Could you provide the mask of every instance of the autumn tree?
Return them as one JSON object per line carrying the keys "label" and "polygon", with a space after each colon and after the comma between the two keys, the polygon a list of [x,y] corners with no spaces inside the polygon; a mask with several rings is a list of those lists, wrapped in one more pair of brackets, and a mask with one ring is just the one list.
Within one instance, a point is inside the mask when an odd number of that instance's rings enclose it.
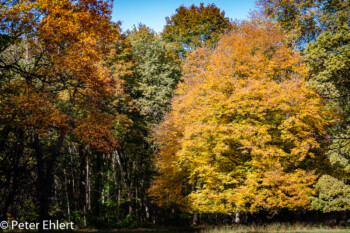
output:
{"label": "autumn tree", "polygon": [[202,2],[199,6],[193,5],[189,7],[181,6],[176,10],[176,14],[166,18],[166,25],[163,31],[162,36],[166,42],[172,43],[177,51],[183,56],[188,51],[203,46],[215,46],[220,36],[230,25],[230,21],[225,15],[224,11],[222,11],[213,4],[208,4],[206,7]]}
{"label": "autumn tree", "polygon": [[[282,28],[294,38],[296,43],[305,53],[310,75],[309,82],[317,91],[320,95],[329,100],[328,104],[334,108],[337,113],[341,118],[330,131],[332,136],[332,143],[329,147],[328,153],[331,163],[335,166],[333,170],[329,175],[335,175],[338,179],[343,180],[347,178],[349,159],[349,83],[348,75],[349,73],[349,16],[349,1],[328,1],[324,0],[312,1],[285,1],[261,0],[257,3],[267,15],[277,21]],[[323,193],[330,182],[325,182],[324,179],[330,180],[326,177],[322,177],[317,186],[319,190],[319,198],[328,193]],[[327,206],[324,210],[341,208],[341,206]],[[336,201],[331,204],[340,204]],[[327,188],[334,188],[334,186],[330,186]]]}
{"label": "autumn tree", "polygon": [[326,108],[322,100],[304,80],[307,70],[302,58],[285,43],[283,34],[272,22],[258,20],[243,22],[239,29],[229,32],[219,42],[216,50],[206,49],[195,50],[187,64],[183,82],[179,86],[172,104],[172,109],[156,132],[156,138],[160,148],[156,162],[159,172],[148,192],[159,206],[178,206],[190,213],[218,213],[231,214],[239,212],[255,212],[261,210],[277,211],[283,208],[293,210],[310,208],[310,197],[315,191],[312,186],[316,180],[317,176],[328,163],[321,147],[321,139],[327,136],[327,128],[332,123],[329,119],[331,113]]}
{"label": "autumn tree", "polygon": [[123,100],[123,83],[120,78],[119,67],[115,69],[106,63],[106,58],[113,56],[115,51],[112,45],[117,43],[120,38],[118,25],[110,21],[111,7],[110,2],[96,1],[44,0],[40,1],[5,1],[1,8],[0,15],[2,38],[9,38],[10,43],[2,43],[1,59],[1,67],[2,83],[0,92],[1,98],[0,115],[2,132],[22,131],[21,141],[28,141],[25,153],[31,155],[36,162],[38,197],[40,205],[40,220],[49,219],[49,207],[54,179],[54,170],[57,159],[61,157],[68,136],[79,139],[80,143],[89,146],[98,153],[110,153],[118,144],[118,130],[123,123],[128,121],[123,115],[118,113],[118,106]]}

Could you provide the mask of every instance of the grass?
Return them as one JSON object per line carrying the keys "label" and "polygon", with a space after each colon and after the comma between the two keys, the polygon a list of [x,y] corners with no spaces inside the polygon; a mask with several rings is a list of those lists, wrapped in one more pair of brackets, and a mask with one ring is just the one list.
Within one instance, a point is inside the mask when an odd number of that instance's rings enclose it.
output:
{"label": "grass", "polygon": [[241,225],[221,227],[201,229],[198,233],[271,233],[278,233],[276,232],[283,233],[333,233],[331,232],[337,233],[341,233],[350,232],[350,228],[342,226],[331,226],[333,227],[322,225],[295,224],[273,223],[275,224],[263,225],[251,225],[247,226]]}
{"label": "grass", "polygon": [[84,232],[109,233],[117,232],[120,233],[278,233],[342,233],[350,232],[350,226],[328,226],[324,224],[315,224],[297,223],[293,224],[283,223],[272,223],[274,224],[260,225],[237,225],[216,227],[204,226],[192,228],[176,228],[171,227],[167,228],[134,229],[126,230],[128,229],[110,230],[98,230],[84,231],[85,230],[76,231],[81,233]]}

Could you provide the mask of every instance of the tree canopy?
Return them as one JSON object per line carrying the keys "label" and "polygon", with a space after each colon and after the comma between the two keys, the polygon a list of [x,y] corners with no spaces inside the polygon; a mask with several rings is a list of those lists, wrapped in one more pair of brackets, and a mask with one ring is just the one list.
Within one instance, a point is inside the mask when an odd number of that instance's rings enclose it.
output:
{"label": "tree canopy", "polygon": [[[110,2],[95,1],[41,0],[39,1],[6,1],[1,4],[0,18],[2,37],[9,38],[6,43],[2,43],[0,58],[0,73],[1,77],[0,94],[0,127],[3,133],[2,142],[14,140],[21,144],[21,151],[15,154],[17,162],[26,157],[36,162],[37,178],[41,220],[49,218],[49,209],[54,179],[54,173],[56,162],[61,158],[63,146],[70,143],[67,139],[76,138],[81,146],[88,146],[98,153],[111,153],[118,145],[119,136],[118,131],[119,127],[128,121],[126,117],[118,111],[118,105],[124,101],[123,82],[120,78],[123,68],[113,73],[113,67],[106,64],[107,60],[112,58],[115,52],[113,45],[122,39],[118,25],[110,21],[111,7]],[[16,184],[13,184],[11,192],[16,192]],[[18,164],[14,164],[14,169],[18,174]],[[12,193],[8,198],[13,199]]]}
{"label": "tree canopy", "polygon": [[350,210],[350,186],[345,184],[337,179],[333,177],[328,175],[323,175],[318,181],[315,187],[319,190],[320,194],[318,197],[313,197],[311,205],[314,209],[318,210],[322,210],[324,212],[341,211]]}
{"label": "tree canopy", "polygon": [[175,14],[170,17],[166,17],[166,24],[162,34],[163,37],[166,42],[172,43],[176,50],[182,55],[189,51],[202,46],[215,46],[220,36],[230,25],[230,21],[225,15],[224,11],[222,11],[213,4],[208,4],[206,7],[202,2],[199,6],[193,5],[189,7],[181,6],[177,9]]}
{"label": "tree canopy", "polygon": [[[306,67],[300,55],[283,42],[284,36],[272,22],[244,22],[241,26],[223,37],[214,51],[209,49],[195,51],[187,67],[197,67],[196,72],[184,72],[184,82],[180,84],[173,102],[171,111],[160,126],[156,134],[160,149],[156,163],[159,173],[148,192],[159,206],[180,205],[185,211],[204,213],[213,212],[229,214],[237,212],[254,212],[264,208],[274,211],[284,208],[292,210],[309,208],[309,197],[315,191],[312,186],[317,178],[317,164],[326,164],[326,157],[320,151],[320,139],[327,137],[327,128],[333,123],[328,119],[332,114],[326,107],[319,95],[304,81]],[[200,60],[201,53],[205,53],[206,60]]]}
{"label": "tree canopy", "polygon": [[132,88],[133,95],[136,100],[136,104],[140,109],[140,113],[147,118],[147,121],[152,124],[159,123],[159,122],[168,109],[173,92],[180,78],[180,62],[175,53],[168,44],[161,40],[160,36],[144,25],[139,25],[139,27],[132,30],[129,34],[129,38],[131,42],[133,58],[136,63],[134,79],[135,83]]}
{"label": "tree canopy", "polygon": [[249,20],[231,22],[215,4],[204,5],[180,6],[174,15],[167,17],[163,32],[157,33],[142,23],[123,34],[119,23],[112,22],[112,2],[101,0],[2,0],[0,4],[0,220],[14,219],[19,222],[34,222],[50,219],[72,221],[80,228],[124,228],[173,222],[186,224],[190,218],[216,224],[232,222],[234,214],[246,222],[259,221],[272,217],[283,218],[316,213],[343,212],[349,211],[350,131],[349,73],[350,61],[350,0],[258,0],[258,9],[250,14]]}

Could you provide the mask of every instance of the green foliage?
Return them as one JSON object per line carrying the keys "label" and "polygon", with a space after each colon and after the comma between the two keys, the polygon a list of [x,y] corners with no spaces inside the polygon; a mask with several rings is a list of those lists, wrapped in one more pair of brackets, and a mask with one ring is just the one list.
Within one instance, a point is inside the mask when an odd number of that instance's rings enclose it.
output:
{"label": "green foliage", "polygon": [[24,222],[32,222],[37,221],[38,217],[38,206],[36,206],[33,202],[33,200],[27,200],[23,202],[23,203],[20,210],[20,214],[18,218],[19,221]]}
{"label": "green foliage", "polygon": [[318,181],[315,187],[318,189],[319,195],[318,197],[313,197],[312,200],[311,205],[314,209],[323,211],[324,212],[339,211],[350,210],[350,186],[345,184],[341,181],[335,178],[328,175],[323,175]]}
{"label": "green foliage", "polygon": [[139,25],[139,28],[135,28],[128,34],[132,45],[132,51],[133,57],[136,63],[135,77],[136,81],[131,92],[136,100],[136,104],[139,108],[141,113],[146,119],[147,123],[155,123],[159,122],[168,108],[172,94],[180,78],[180,66],[179,61],[176,57],[175,53],[170,49],[169,45],[162,41],[160,37],[153,31],[144,25]]}
{"label": "green foliage", "polygon": [[339,121],[332,131],[333,135],[332,144],[329,151],[330,161],[334,164],[344,168],[349,172],[350,146],[350,130],[349,126],[350,120],[350,34],[350,1],[330,1],[326,6],[329,11],[323,21],[325,26],[324,31],[318,37],[315,42],[308,44],[306,52],[306,57],[311,75],[310,83],[324,97],[332,100],[332,105],[338,108],[338,114],[342,116],[342,121]]}
{"label": "green foliage", "polygon": [[84,225],[83,220],[83,213],[82,215],[81,211],[72,211],[71,215],[70,218],[71,216],[71,221],[75,223],[76,226],[79,227]]}
{"label": "green foliage", "polygon": [[263,13],[264,13],[269,17],[273,19],[280,25],[282,29],[290,35],[296,46],[300,49],[304,49],[308,43],[313,42],[318,38],[318,35],[328,29],[330,25],[335,25],[336,21],[334,17],[342,11],[345,13],[348,12],[349,1],[345,0],[258,0],[257,3]]}
{"label": "green foliage", "polygon": [[225,13],[218,8],[213,4],[209,4],[205,7],[202,2],[199,7],[194,5],[189,7],[181,6],[176,10],[176,14],[166,18],[166,25],[162,35],[165,41],[173,43],[178,53],[184,55],[188,51],[203,46],[215,46],[220,36],[230,25],[229,19],[225,17]]}
{"label": "green foliage", "polygon": [[346,172],[350,172],[350,127],[348,126],[344,133],[337,134],[335,139],[333,139],[333,142],[329,150],[330,162],[338,167],[343,168]]}
{"label": "green foliage", "polygon": [[[306,51],[307,55],[306,57],[312,76],[312,83],[320,93],[326,97],[338,100],[341,106],[347,106],[348,104],[350,88],[350,81],[349,77],[350,71],[349,69],[350,65],[350,24],[345,20],[338,25],[330,28],[319,36],[315,42],[309,44]],[[347,19],[350,19],[350,13],[348,13]],[[350,12],[350,7],[347,11]]]}
{"label": "green foliage", "polygon": [[314,10],[317,5],[317,1],[305,0],[258,0],[257,4],[264,13],[271,18],[272,18],[280,25],[282,29],[290,34],[295,42],[297,46],[303,48],[309,42],[315,40],[320,30],[317,21],[317,12]]}
{"label": "green foliage", "polygon": [[125,218],[118,222],[118,227],[123,228],[133,228],[137,227],[137,226],[133,220],[132,221],[132,216],[131,214],[127,214]]}

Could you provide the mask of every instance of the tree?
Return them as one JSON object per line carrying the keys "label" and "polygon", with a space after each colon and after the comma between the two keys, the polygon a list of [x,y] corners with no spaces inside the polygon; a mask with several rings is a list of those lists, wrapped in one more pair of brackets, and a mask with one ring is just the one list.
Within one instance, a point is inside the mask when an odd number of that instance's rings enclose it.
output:
{"label": "tree", "polygon": [[[349,1],[326,0],[310,1],[305,0],[299,1],[285,1],[261,0],[259,3],[265,13],[277,21],[285,31],[292,32],[293,36],[300,48],[304,49],[306,61],[309,69],[310,78],[308,80],[315,90],[324,98],[330,100],[328,103],[341,118],[330,130],[332,137],[332,143],[329,147],[328,157],[335,168],[328,174],[335,176],[342,181],[348,177],[347,173],[349,169],[349,141],[350,137],[349,122],[350,118],[349,107],[349,70],[350,62],[349,47],[350,37],[349,30],[350,6]],[[315,187],[319,188],[319,198],[324,195],[328,196],[325,186],[325,181],[320,179],[319,184]],[[341,208],[341,206],[327,206],[325,210]],[[332,204],[339,204],[335,200]],[[334,186],[329,186],[329,188],[334,188]]]}
{"label": "tree", "polygon": [[316,170],[327,166],[327,160],[321,149],[320,140],[327,136],[327,127],[333,123],[328,119],[332,114],[326,108],[322,100],[307,84],[302,78],[306,73],[306,68],[299,54],[285,44],[283,35],[272,22],[254,20],[250,22],[245,22],[237,29],[224,36],[219,42],[216,50],[202,49],[190,58],[208,57],[204,61],[200,60],[190,61],[186,67],[197,71],[185,71],[184,82],[180,84],[173,102],[171,111],[166,117],[156,133],[156,138],[160,148],[156,165],[159,169],[159,173],[148,192],[159,206],[179,206],[185,211],[197,213],[208,213],[212,212],[228,214],[240,212],[255,212],[262,209],[274,212],[284,208],[291,210],[311,208],[309,198],[314,192],[313,185],[317,177]]}
{"label": "tree", "polygon": [[327,175],[323,175],[317,182],[316,187],[319,192],[319,197],[313,197],[311,205],[314,209],[324,211],[322,212],[342,211],[350,209],[350,187],[343,182],[331,176]]}
{"label": "tree", "polygon": [[166,18],[166,25],[163,31],[162,36],[166,42],[173,43],[175,48],[182,57],[186,52],[202,46],[215,46],[220,36],[230,25],[229,19],[225,17],[225,13],[218,8],[214,4],[210,4],[205,7],[202,2],[199,7],[194,5],[193,5],[188,8],[184,6],[179,7],[174,15]]}
{"label": "tree", "polygon": [[152,124],[159,123],[165,113],[167,112],[173,92],[179,80],[180,74],[180,63],[172,49],[157,35],[150,29],[144,25],[139,25],[139,27],[134,29],[130,32],[128,37],[131,41],[133,58],[136,64],[135,71],[135,83],[133,86],[131,91],[133,96],[136,100],[136,105],[139,107],[141,115],[145,117],[148,124]]}
{"label": "tree", "polygon": [[[114,69],[106,64],[106,59],[113,55],[113,45],[121,38],[118,25],[110,22],[111,6],[109,2],[95,1],[44,0],[40,1],[4,1],[0,12],[1,32],[8,38],[7,42],[2,44],[0,59],[0,73],[2,77],[0,89],[1,103],[0,110],[1,128],[2,132],[22,131],[22,137],[17,138],[21,142],[27,142],[24,152],[36,161],[38,200],[40,204],[40,220],[49,219],[49,209],[54,181],[54,172],[56,163],[64,151],[68,136],[72,138],[78,138],[81,144],[90,146],[97,153],[109,153],[118,146],[118,129],[128,120],[118,112],[118,106],[123,100],[123,83],[119,76],[119,69]],[[4,140],[12,140],[5,136]]]}
{"label": "tree", "polygon": [[344,0],[318,0],[314,1],[306,0],[284,0],[280,1],[274,0],[260,0],[256,3],[266,15],[276,21],[294,42],[297,47],[302,50],[306,48],[307,44],[315,41],[319,34],[329,29],[330,22],[335,18],[333,16],[338,14],[337,12],[341,11],[346,14],[348,1]]}
{"label": "tree", "polygon": [[334,182],[340,185],[347,191],[349,185],[345,185],[341,180],[348,178],[350,152],[350,94],[350,82],[349,78],[350,70],[350,32],[349,34],[350,27],[349,23],[350,17],[350,3],[347,1],[329,1],[329,8],[334,10],[327,13],[324,22],[324,30],[317,38],[314,42],[308,44],[306,51],[306,59],[310,69],[311,77],[310,82],[318,91],[324,97],[331,100],[330,104],[337,107],[337,113],[343,118],[332,129],[332,144],[330,145],[328,154],[332,164],[334,164],[336,171],[329,175],[335,175],[338,179],[331,177],[325,177],[320,179],[316,186],[319,190],[319,196],[314,201],[315,206],[325,212],[348,209],[346,202],[347,195],[336,197],[331,193],[339,193],[339,188],[328,183]]}
{"label": "tree", "polygon": [[326,22],[327,28],[324,32],[319,35],[315,42],[308,44],[306,52],[306,57],[312,77],[310,82],[318,91],[321,95],[332,100],[333,105],[338,106],[338,113],[343,116],[343,120],[338,123],[333,131],[334,138],[333,143],[330,149],[330,158],[333,163],[338,163],[347,166],[344,162],[349,159],[349,142],[350,138],[349,134],[350,110],[350,82],[349,78],[350,70],[350,49],[349,45],[350,41],[349,25],[350,13],[350,5],[348,1],[340,1],[338,7],[339,10],[329,15]]}
{"label": "tree", "polygon": [[320,14],[320,1],[298,0],[285,0],[281,1],[275,0],[258,0],[257,4],[264,13],[269,17],[275,20],[281,27],[289,36],[295,43],[299,49],[305,48],[306,44],[316,39],[321,29],[319,26],[318,17]]}

